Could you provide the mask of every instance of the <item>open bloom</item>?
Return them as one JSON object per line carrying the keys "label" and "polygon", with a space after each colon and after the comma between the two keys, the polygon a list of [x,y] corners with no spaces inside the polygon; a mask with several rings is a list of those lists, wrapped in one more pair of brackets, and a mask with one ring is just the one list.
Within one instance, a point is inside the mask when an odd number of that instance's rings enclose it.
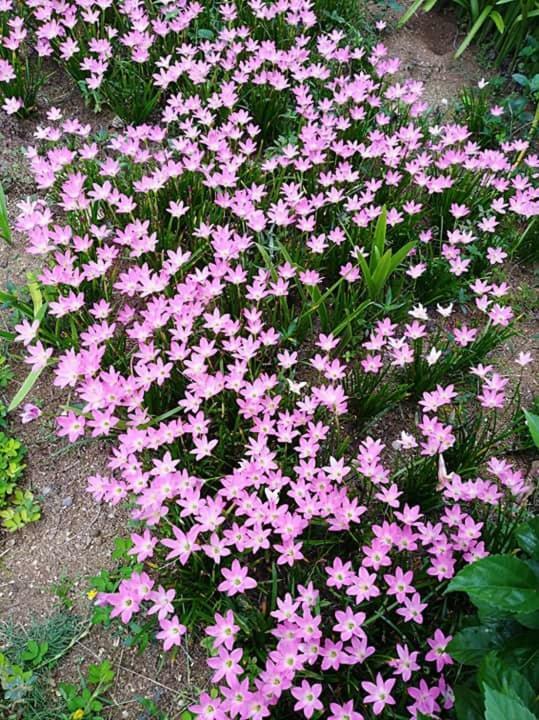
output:
{"label": "open bloom", "polygon": [[375,715],[379,715],[384,709],[386,705],[395,705],[395,699],[391,696],[391,692],[395,684],[396,680],[391,678],[385,681],[379,672],[377,673],[375,683],[364,681],[361,683],[362,687],[368,694],[364,697],[364,703],[373,703],[373,711]]}

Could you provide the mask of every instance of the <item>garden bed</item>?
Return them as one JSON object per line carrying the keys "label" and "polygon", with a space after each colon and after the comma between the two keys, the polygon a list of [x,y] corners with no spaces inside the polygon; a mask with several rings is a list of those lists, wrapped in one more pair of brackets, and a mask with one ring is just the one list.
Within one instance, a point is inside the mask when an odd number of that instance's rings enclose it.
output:
{"label": "garden bed", "polygon": [[[60,371],[54,367],[52,359],[24,401],[34,403],[43,415],[32,423],[23,423],[14,411],[8,430],[27,446],[26,469],[23,486],[31,489],[41,505],[41,519],[12,535],[3,534],[4,544],[0,561],[0,616],[8,629],[14,624],[31,628],[31,625],[58,612],[79,617],[80,623],[71,628],[71,639],[46,678],[54,697],[61,683],[79,683],[79,668],[109,660],[115,674],[113,680],[101,680],[105,695],[103,710],[96,711],[111,720],[166,717],[171,720],[183,714],[210,717],[208,707],[216,698],[217,688],[225,683],[235,688],[233,675],[245,671],[254,689],[254,682],[264,668],[270,673],[268,653],[275,652],[276,639],[270,634],[279,596],[282,600],[286,592],[298,593],[298,585],[313,581],[321,583],[326,566],[357,559],[353,553],[377,553],[376,541],[366,533],[360,543],[333,503],[327,512],[321,510],[325,490],[316,490],[315,510],[296,512],[293,520],[315,518],[311,528],[306,521],[305,533],[285,532],[271,541],[278,551],[266,547],[264,537],[261,541],[264,553],[239,551],[220,564],[211,567],[203,553],[193,553],[193,558],[202,558],[193,570],[188,561],[191,551],[182,560],[180,526],[188,531],[181,518],[191,516],[187,510],[191,496],[171,492],[161,500],[162,522],[154,522],[150,510],[145,528],[141,515],[134,512],[144,493],[144,483],[149,484],[151,476],[159,478],[159,458],[170,464],[169,445],[181,469],[195,478],[200,473],[204,480],[193,486],[200,493],[203,487],[211,511],[211,501],[225,496],[231,502],[229,512],[238,522],[248,512],[235,506],[225,491],[237,472],[237,483],[246,462],[254,463],[259,455],[271,464],[264,425],[268,424],[270,437],[282,437],[272,450],[287,475],[301,471],[303,482],[310,476],[305,467],[318,457],[320,472],[328,476],[319,480],[341,498],[342,503],[349,502],[340,491],[342,466],[346,464],[352,503],[360,503],[362,509],[351,525],[369,527],[382,522],[382,515],[396,527],[402,522],[400,533],[407,531],[419,522],[407,504],[396,520],[391,492],[376,504],[374,495],[380,488],[376,479],[378,473],[388,478],[397,467],[397,479],[411,505],[417,502],[422,508],[424,494],[430,493],[433,505],[427,503],[425,512],[439,520],[442,516],[439,501],[447,503],[447,512],[459,513],[457,472],[462,473],[464,483],[486,472],[493,487],[497,482],[504,534],[507,531],[507,539],[502,542],[495,531],[488,502],[478,510],[472,501],[466,505],[466,520],[473,533],[473,542],[468,547],[460,537],[455,541],[454,560],[450,561],[451,570],[441,574],[438,585],[428,586],[428,578],[441,571],[426,573],[428,552],[419,553],[417,558],[407,557],[404,546],[395,553],[397,571],[403,566],[419,574],[433,608],[425,631],[419,621],[417,631],[408,636],[402,628],[417,617],[420,600],[407,597],[408,591],[403,591],[398,614],[382,616],[387,603],[381,609],[368,607],[366,625],[375,621],[376,636],[370,637],[375,650],[372,663],[356,675],[341,669],[342,678],[328,659],[332,647],[344,645],[356,652],[356,663],[362,665],[362,631],[357,632],[357,643],[344,635],[332,637],[330,628],[326,643],[322,669],[300,668],[297,678],[292,674],[293,692],[286,691],[278,704],[270,693],[266,693],[268,717],[285,718],[305,715],[307,718],[318,712],[317,697],[323,689],[326,714],[319,716],[330,717],[329,703],[343,708],[349,699],[366,718],[382,712],[382,717],[401,717],[392,713],[392,705],[386,701],[395,683],[392,680],[381,691],[378,676],[393,679],[387,655],[399,640],[399,627],[408,643],[416,642],[422,654],[427,637],[430,640],[440,631],[446,640],[459,629],[457,618],[473,609],[466,601],[442,600],[448,582],[454,569],[451,562],[458,563],[458,569],[492,551],[496,554],[511,551],[510,530],[505,525],[519,515],[523,523],[534,508],[537,461],[520,408],[534,408],[538,396],[538,318],[536,275],[528,254],[511,253],[537,213],[537,165],[522,163],[522,173],[528,173],[528,184],[524,188],[526,211],[517,203],[511,206],[514,219],[508,216],[504,207],[498,215],[503,231],[496,234],[491,252],[501,252],[500,259],[486,260],[490,229],[484,230],[470,255],[465,255],[468,242],[457,237],[455,244],[461,243],[467,264],[463,278],[456,272],[457,281],[446,268],[454,260],[450,253],[424,252],[417,238],[429,232],[429,223],[441,222],[441,238],[450,220],[456,229],[461,218],[472,212],[473,223],[486,222],[488,202],[492,202],[495,193],[475,203],[474,194],[483,192],[481,181],[458,176],[453,205],[438,199],[438,189],[430,197],[420,197],[427,205],[425,221],[402,232],[399,229],[402,219],[389,215],[389,223],[383,221],[397,199],[389,191],[379,206],[381,212],[351,220],[353,210],[332,215],[333,209],[321,220],[322,231],[344,228],[320,252],[311,237],[316,227],[279,221],[279,212],[287,213],[285,206],[297,190],[292,177],[275,179],[272,157],[280,157],[283,168],[290,167],[289,152],[299,142],[300,131],[293,133],[291,124],[298,121],[298,114],[289,116],[290,106],[282,107],[279,92],[286,96],[284,88],[257,104],[248,92],[242,100],[261,127],[258,132],[244,133],[248,121],[235,118],[230,132],[244,144],[234,148],[247,156],[255,151],[248,144],[260,135],[260,143],[268,152],[262,165],[262,153],[246,161],[247,172],[241,188],[254,187],[254,182],[268,183],[272,194],[273,208],[262,204],[262,196],[257,201],[267,217],[273,212],[273,224],[271,234],[261,223],[260,208],[256,209],[251,197],[246,212],[238,195],[238,207],[229,212],[230,206],[222,196],[237,185],[234,171],[227,177],[227,168],[234,158],[223,161],[217,155],[223,137],[205,138],[208,154],[214,153],[210,162],[219,165],[219,176],[211,177],[213,170],[206,169],[198,177],[193,173],[188,182],[171,181],[171,188],[162,191],[167,182],[153,188],[149,161],[145,187],[142,180],[145,158],[139,160],[142,170],[127,170],[120,184],[123,192],[137,194],[137,206],[112,212],[97,196],[88,205],[79,199],[96,184],[114,183],[119,169],[100,170],[92,164],[93,151],[65,163],[72,179],[75,178],[75,192],[67,184],[61,163],[48,178],[38,163],[25,158],[25,149],[35,142],[44,166],[47,151],[59,143],[49,136],[49,141],[36,142],[36,130],[59,121],[46,115],[52,106],[65,118],[77,117],[89,126],[88,137],[96,137],[96,155],[104,158],[108,152],[107,142],[116,136],[123,137],[123,144],[116,148],[121,167],[128,167],[133,156],[129,147],[136,130],[128,130],[129,119],[119,117],[106,105],[114,105],[110,95],[103,96],[104,105],[96,114],[85,104],[74,80],[55,61],[46,61],[49,77],[37,94],[36,109],[28,118],[2,115],[0,130],[3,141],[0,153],[2,182],[7,195],[7,208],[13,227],[11,244],[0,244],[0,285],[26,286],[29,271],[38,276],[47,261],[52,268],[59,259],[54,260],[54,252],[62,252],[62,240],[50,252],[29,254],[32,245],[39,251],[40,238],[35,228],[48,207],[54,212],[55,220],[65,228],[71,226],[74,233],[94,233],[99,242],[107,238],[105,233],[101,238],[98,223],[110,230],[127,233],[125,240],[118,236],[117,245],[126,250],[111,272],[115,288],[97,271],[94,279],[80,284],[96,309],[93,321],[82,305],[70,308],[68,300],[56,319],[39,315],[40,337],[46,347],[54,348],[54,358],[65,357],[67,381],[59,383]],[[175,282],[193,283],[184,289],[190,302],[199,295],[207,316],[195,307],[190,309],[196,319],[204,318],[207,325],[176,326],[176,335],[163,348],[161,372],[164,386],[157,375],[151,377],[139,403],[130,406],[129,395],[139,392],[134,379],[129,391],[123,390],[121,401],[112,401],[118,427],[112,432],[97,433],[95,439],[74,430],[75,413],[86,418],[85,422],[103,421],[98,404],[84,408],[84,403],[89,401],[77,382],[70,382],[69,353],[82,351],[79,343],[89,325],[95,325],[94,332],[103,331],[105,340],[88,343],[93,352],[105,347],[108,354],[98,372],[104,375],[114,366],[118,385],[128,376],[139,378],[152,365],[152,349],[147,346],[144,332],[139,337],[135,318],[165,311],[151,310],[149,297],[156,294],[160,284],[153,286],[149,279],[131,280],[126,273],[146,261],[156,272],[177,261],[176,275],[169,269],[167,281],[161,290],[169,302],[176,289]],[[409,77],[426,83],[423,96],[437,110],[437,123],[453,123],[453,107],[462,88],[473,86],[489,72],[482,69],[471,47],[458,62],[452,58],[460,32],[451,14],[416,16],[404,29],[396,30],[392,18],[381,40],[388,48],[388,57],[398,55],[404,60],[395,79],[387,80],[389,86],[405,82]],[[192,369],[212,357],[213,347],[222,332],[211,325],[219,324],[219,302],[240,326],[241,319],[248,341],[244,346],[231,346],[234,335],[229,335],[230,346],[220,356],[221,368],[232,367],[232,361],[243,362],[243,354],[251,364],[252,400],[243,397],[238,415],[234,401],[222,389],[223,403],[213,401],[211,392],[205,398],[202,385],[197,386],[197,373]],[[459,463],[459,458],[451,456],[451,445],[431,453],[437,459],[430,467],[418,456],[409,468],[399,464],[406,450],[404,442],[414,434],[419,438],[419,402],[422,399],[427,414],[445,406],[443,420],[447,428],[458,426],[451,405],[454,391],[445,400],[440,386],[454,388],[459,396],[458,411],[464,437],[459,452],[470,452],[473,468]],[[325,300],[329,293],[327,276],[339,285],[339,265],[357,257],[357,253],[340,253],[341,243],[364,246],[374,255],[374,245],[370,246],[370,236],[377,237],[382,249],[378,251],[379,260],[388,245],[396,252],[410,243],[410,249],[396,263],[394,276],[389,276],[379,290],[374,283],[367,293],[359,278],[367,276],[366,265],[358,265],[358,277]],[[187,145],[203,133],[205,119],[193,134],[188,123],[182,126],[183,101],[169,103],[164,123],[162,98],[147,116],[134,118],[134,127],[144,127],[144,122],[161,124],[162,134],[170,133],[165,143],[159,132],[142,140],[154,152],[155,163],[163,169],[166,152],[178,151],[183,162],[188,163],[189,154],[184,152],[180,142],[175,148],[174,141],[180,136]],[[219,677],[217,664],[206,664],[207,655],[213,652],[203,629],[213,623],[212,610],[224,613],[233,609],[240,624],[244,643],[243,670],[235,669],[231,676],[224,671]],[[185,624],[188,627],[184,640],[169,634],[170,608],[156,624],[154,614],[140,619],[121,605],[125,597],[140,610],[150,598],[150,591],[134,602],[128,579],[134,571],[135,587],[146,581],[136,579],[142,571],[154,576],[158,583],[176,591],[174,618],[178,617],[183,629],[177,631],[183,636]],[[221,231],[213,248],[215,262],[229,263],[231,258],[245,264],[253,285],[250,298],[242,288],[242,282],[229,281],[205,298],[201,277],[214,275],[215,285],[222,276],[206,257],[209,250],[203,246],[215,232],[204,226],[204,213],[213,214],[213,222]],[[144,440],[154,452],[146,452],[145,444],[131,446],[132,458],[125,448],[130,445],[121,432],[129,432],[127,424],[139,413],[138,424],[146,428],[181,417],[189,428],[177,432],[192,440],[179,442],[153,439],[149,433]],[[305,601],[310,591],[303,589],[302,612],[306,618],[312,611],[323,616],[325,626],[332,609],[352,608],[361,614],[365,599],[359,590],[353,604],[341,588],[347,586],[334,581],[329,587],[320,586],[321,603]],[[306,414],[305,445],[292,460],[287,449],[286,426],[277,432],[271,418],[282,399],[287,415]],[[384,343],[384,381],[365,385],[371,371],[360,360],[367,361],[372,349],[365,351],[365,342],[377,324],[394,321]],[[359,163],[357,177],[318,183],[317,164],[298,168],[307,194],[342,182],[352,195],[364,190],[368,177],[361,177],[366,159]],[[422,113],[413,109],[422,101],[411,85],[407,91],[413,96],[405,111],[412,114],[400,123],[396,101],[386,119],[370,118],[377,133],[392,121],[404,135]],[[432,712],[450,712],[451,696],[446,692],[444,674],[422,662],[437,710],[432,706]],[[490,317],[488,306],[480,307],[468,287],[477,277],[485,277],[496,288],[508,283],[508,293],[495,291],[488,304],[500,308]],[[23,384],[29,365],[23,362],[26,350],[19,344],[10,346],[10,363],[15,374],[6,396],[12,398]],[[293,287],[282,295],[275,291],[275,302],[262,302],[264,295],[258,298],[255,277],[268,273],[263,283],[278,282],[278,276],[286,286],[290,280]],[[221,567],[230,568],[236,554],[249,572],[250,582],[237,594]],[[492,363],[494,377],[507,379],[507,390],[504,384],[494,390],[483,383],[488,374],[474,386],[469,383],[469,369]],[[50,275],[39,290],[49,306],[80,286],[52,282]],[[445,343],[442,363],[447,361],[447,372],[440,374],[439,382],[431,384],[429,367],[437,363],[425,360],[428,350],[436,350]],[[268,472],[267,487],[259,490],[266,514],[279,497],[280,480]],[[131,551],[130,533],[145,533],[155,538],[156,552]],[[468,447],[465,433],[473,427],[479,435],[483,423],[497,415],[483,445]],[[14,310],[19,324],[23,318],[17,298],[4,308],[0,319],[6,332],[12,333]],[[411,337],[415,355],[412,380],[405,374],[406,360],[401,363],[396,353]],[[128,464],[136,462],[140,452],[142,466],[137,471],[144,476],[142,485],[129,487],[124,473]],[[344,43],[342,36],[329,41],[330,49],[322,49],[322,62],[346,63],[335,48]],[[108,312],[100,316],[98,302],[109,302],[116,314],[116,328],[107,336],[107,328],[97,326],[101,320],[108,322]],[[219,543],[213,536],[225,518],[201,523],[205,543]],[[493,169],[503,196],[506,179],[512,177],[510,166]],[[468,358],[465,347],[488,335],[486,349]],[[429,715],[422,684],[415,696],[415,710]],[[155,233],[155,239],[147,228],[126,230],[125,214],[135,223],[146,220]],[[202,46],[214,38],[212,31],[197,27],[196,42]],[[34,218],[23,208],[27,197],[42,200]],[[287,42],[295,42],[296,28],[279,17]],[[30,720],[24,713],[24,703],[13,702],[10,718]],[[455,343],[453,331],[467,333],[469,326],[477,327],[474,338]],[[206,407],[215,436],[208,437],[203,418],[194,416]],[[236,101],[225,93],[219,102],[210,103],[211,108],[233,107]],[[386,451],[370,455],[369,436],[385,444]],[[438,281],[437,271],[449,287],[438,295],[428,288]],[[514,469],[497,468],[490,455],[503,455]],[[87,488],[88,477],[111,475],[113,479],[101,485],[99,480],[92,485],[92,493]],[[107,466],[115,450],[123,460],[116,467],[116,479]],[[62,438],[56,437],[56,417],[72,418],[66,422]],[[78,250],[82,267],[96,258],[86,254],[82,240]],[[416,343],[424,331],[417,329],[424,321],[428,339],[423,352]],[[86,191],[77,188],[76,174],[82,170],[88,180]],[[454,663],[440,644],[441,669]],[[252,355],[248,343],[258,343],[260,333],[269,332],[261,346]],[[373,78],[380,67],[375,51],[368,67]],[[406,712],[406,687],[397,698],[399,712]],[[427,485],[412,487],[416,466]],[[69,136],[67,146],[80,149],[81,141],[75,133]],[[373,177],[384,178],[389,165],[382,170],[372,161]],[[219,384],[220,379],[217,367],[212,368],[207,381]],[[456,304],[445,329],[443,308]],[[155,342],[163,342],[161,328],[167,325],[156,321]],[[299,352],[299,363],[305,365],[295,373],[291,354]],[[271,373],[279,374],[278,384],[270,381],[262,392],[261,388]],[[177,260],[173,254],[179,248],[194,255]],[[183,369],[164,368],[168,355]],[[73,720],[83,720],[72,703],[68,714]],[[191,353],[190,366],[178,342],[184,342]],[[228,222],[241,234],[232,240],[228,234]],[[417,302],[426,302],[429,316],[417,311]],[[257,327],[259,322],[279,329],[275,334]],[[267,395],[264,405],[257,410],[248,407]],[[284,355],[272,355],[273,347],[281,342]],[[380,577],[389,572],[382,552]],[[354,140],[340,127],[341,142]],[[111,625],[111,609],[120,614],[123,625],[117,618]],[[200,91],[197,85],[187,88],[192,98]],[[283,617],[277,623],[282,634],[287,635]],[[320,574],[306,572],[304,559]],[[276,29],[269,23],[260,25],[269,34]],[[292,224],[290,246],[284,228]],[[293,493],[305,492],[295,479]],[[347,153],[343,157],[342,174],[351,171],[346,167]],[[301,494],[289,496],[301,507]],[[505,397],[492,401],[492,393],[500,392]],[[425,150],[440,160],[441,151]],[[332,706],[333,718],[345,718]],[[245,238],[251,238],[253,245],[242,248]],[[433,438],[423,431],[423,441],[429,443]],[[114,501],[115,491],[122,495],[123,502]],[[394,178],[390,187],[399,187],[400,178]],[[192,393],[200,393],[200,402],[193,402]],[[427,272],[428,282],[423,285],[420,277]],[[364,125],[355,129],[367,137]],[[414,268],[426,265],[414,278]],[[444,467],[444,456],[449,457],[449,470]],[[374,18],[366,23],[373,33]],[[458,139],[448,140],[447,145],[458,145]],[[464,221],[463,232],[469,232],[468,220]],[[335,333],[337,341],[333,344],[328,334]],[[304,211],[296,199],[298,216]],[[121,305],[131,307],[123,316]],[[56,345],[50,339],[55,333],[59,342]],[[258,495],[259,487],[255,481],[253,494]],[[535,227],[528,239],[537,238]],[[481,528],[488,530],[481,542]],[[324,116],[318,104],[318,120]],[[358,117],[352,116],[359,124],[362,122],[358,109]],[[378,97],[374,87],[369,92],[373,97]],[[313,173],[312,185],[309,187],[309,172]],[[263,311],[258,319],[257,302]],[[22,219],[15,223],[22,206]],[[145,358],[139,371],[136,363]],[[375,188],[371,203],[377,202]],[[322,428],[313,431],[315,421]],[[254,473],[261,473],[261,467],[253,468]],[[128,327],[133,334],[122,335]],[[254,361],[258,351],[263,359]],[[85,213],[90,206],[93,218]],[[268,61],[278,66],[270,54]],[[268,107],[278,108],[268,115]],[[512,307],[511,316],[503,308]],[[358,204],[357,212],[368,203]],[[442,399],[435,397],[438,390],[442,393]],[[397,164],[403,172],[406,163]],[[309,253],[303,246],[309,240]],[[40,310],[34,304],[35,318]],[[330,201],[336,204],[341,201],[336,197]],[[408,322],[416,324],[410,332]],[[146,705],[140,703],[139,697],[146,699]],[[49,720],[45,706],[43,718]],[[466,417],[467,407],[473,422]],[[254,528],[263,516],[253,521]],[[479,291],[475,297],[487,297]],[[393,346],[387,338],[396,338]],[[174,478],[181,488],[181,478]],[[180,305],[183,302],[178,295],[176,301]],[[177,470],[168,469],[172,477]],[[410,191],[407,184],[401,192]],[[144,289],[144,283],[149,283],[149,290]],[[207,318],[214,312],[214,321]],[[252,448],[244,457],[245,448]],[[317,441],[316,432],[323,433]],[[430,240],[422,241],[425,248]],[[428,123],[421,130],[427,132]]]}

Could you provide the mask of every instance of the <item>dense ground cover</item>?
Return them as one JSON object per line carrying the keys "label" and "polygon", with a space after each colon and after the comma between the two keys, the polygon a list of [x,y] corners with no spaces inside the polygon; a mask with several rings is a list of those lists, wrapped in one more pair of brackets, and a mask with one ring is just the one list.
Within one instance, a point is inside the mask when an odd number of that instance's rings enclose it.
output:
{"label": "dense ground cover", "polygon": [[[59,58],[93,104],[109,104],[128,124],[114,131],[92,134],[90,126],[52,107],[27,154],[39,196],[20,203],[15,227],[43,268],[27,294],[14,291],[3,296],[16,315],[13,333],[32,371],[10,406],[16,410],[45,368],[52,368],[55,385],[69,393],[57,419],[58,435],[75,444],[92,437],[108,441],[108,472],[90,475],[87,488],[98,503],[130,504],[130,538],[121,544],[122,570],[96,578],[98,623],[123,622],[143,645],[154,637],[170,652],[203,633],[212,686],[189,709],[201,718],[452,716],[455,684],[466,688],[468,679],[447,648],[464,622],[480,632],[462,595],[446,594],[447,587],[466,591],[483,612],[488,603],[526,628],[537,628],[534,562],[504,557],[518,539],[532,558],[536,526],[527,524],[534,487],[519,452],[531,446],[520,401],[520,376],[532,357],[523,351],[510,369],[491,365],[489,355],[516,331],[504,266],[537,242],[539,158],[527,139],[506,139],[499,147],[454,120],[436,121],[423,103],[421,82],[396,79],[400,61],[389,56],[383,44],[334,27],[325,8],[301,2],[200,5],[196,3],[34,3],[21,4],[21,20],[8,20],[15,46],[27,22],[41,56]],[[516,634],[526,693],[504,692],[491,678],[515,671],[516,654],[496,655],[489,682],[460,697],[467,713],[505,701],[532,715],[536,668],[532,636],[523,629]],[[30,112],[40,68],[16,46],[5,61],[5,111]],[[458,572],[486,558],[482,577],[522,589],[517,610]],[[388,438],[381,416],[400,430]],[[40,412],[27,404],[27,419]]]}

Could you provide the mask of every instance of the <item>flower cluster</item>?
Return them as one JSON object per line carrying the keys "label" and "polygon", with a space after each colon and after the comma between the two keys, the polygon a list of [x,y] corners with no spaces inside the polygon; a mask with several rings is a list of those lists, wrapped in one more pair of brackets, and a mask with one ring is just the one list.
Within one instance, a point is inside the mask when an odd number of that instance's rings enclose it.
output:
{"label": "flower cluster", "polygon": [[1,0],[0,5],[0,108],[8,114],[23,114],[32,110],[35,102],[37,92],[44,80],[41,65],[41,56],[34,52],[33,43],[29,42],[29,16],[31,10],[26,3],[15,0]]}
{"label": "flower cluster", "polygon": [[[507,287],[498,274],[516,234],[529,228],[539,213],[538,157],[530,153],[516,170],[513,163],[526,144],[515,140],[496,150],[482,150],[463,125],[432,126],[417,82],[394,80],[399,64],[382,46],[357,47],[339,30],[321,32],[309,1],[221,3],[210,34],[196,32],[205,9],[195,2],[125,3],[75,3],[34,0],[41,48],[77,65],[93,92],[113,87],[126,65],[149,85],[148,103],[163,102],[155,122],[130,126],[112,136],[92,136],[90,128],[52,108],[27,155],[42,198],[21,203],[17,227],[28,239],[28,251],[46,260],[39,279],[49,314],[18,323],[16,330],[33,371],[54,364],[54,384],[71,392],[72,406],[58,418],[58,434],[73,443],[86,436],[110,439],[108,474],[90,476],[87,487],[98,502],[132,501],[134,530],[129,551],[138,564],[132,575],[97,600],[126,625],[135,617],[149,624],[166,651],[183,643],[194,627],[205,625],[214,692],[202,694],[191,710],[203,719],[283,717],[293,709],[309,718],[322,711],[336,720],[388,713],[435,715],[453,704],[442,586],[462,566],[496,549],[492,526],[497,513],[511,513],[529,494],[529,483],[517,468],[492,454],[504,440],[496,410],[511,414],[512,394],[506,378],[482,361],[513,329]],[[365,430],[380,414],[405,401],[412,406],[408,422],[391,447]]]}

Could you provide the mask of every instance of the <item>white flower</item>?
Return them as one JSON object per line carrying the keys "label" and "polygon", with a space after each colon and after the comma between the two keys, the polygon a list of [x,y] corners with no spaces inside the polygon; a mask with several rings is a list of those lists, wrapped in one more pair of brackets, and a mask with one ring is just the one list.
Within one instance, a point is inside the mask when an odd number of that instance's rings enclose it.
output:
{"label": "white flower", "polygon": [[441,357],[442,351],[437,349],[434,346],[430,351],[426,357],[427,362],[429,366],[431,366],[435,364],[439,359]]}
{"label": "white flower", "polygon": [[292,393],[299,395],[301,391],[307,384],[306,382],[295,382],[289,379],[287,379],[288,384]]}
{"label": "white flower", "polygon": [[445,308],[439,304],[437,304],[436,309],[438,313],[444,317],[448,317],[451,315],[453,308],[453,303],[451,303],[446,307]]}
{"label": "white flower", "polygon": [[402,431],[399,439],[395,440],[392,445],[394,449],[398,450],[401,449],[412,449],[417,447],[417,443],[413,435]]}
{"label": "white flower", "polygon": [[411,309],[408,314],[416,319],[425,321],[428,320],[428,316],[426,308],[420,303]]}

